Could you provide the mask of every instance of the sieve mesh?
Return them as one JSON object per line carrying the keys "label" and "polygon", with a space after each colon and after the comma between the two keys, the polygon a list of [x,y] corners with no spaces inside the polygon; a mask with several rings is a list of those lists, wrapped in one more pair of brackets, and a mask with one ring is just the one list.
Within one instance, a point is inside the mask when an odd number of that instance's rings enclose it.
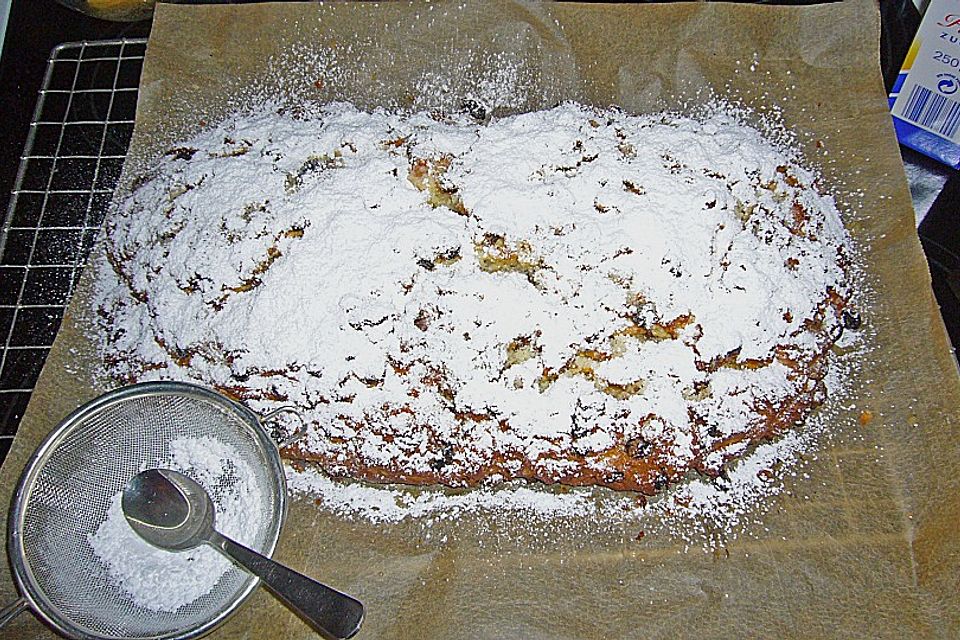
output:
{"label": "sieve mesh", "polygon": [[[57,436],[33,468],[32,481],[25,484],[21,515],[16,524],[22,541],[24,587],[33,594],[40,609],[76,636],[149,638],[182,636],[227,614],[254,585],[255,579],[232,566],[209,593],[171,613],[141,607],[113,582],[88,539],[106,519],[111,501],[134,475],[147,468],[156,467],[171,456],[170,443],[179,438],[214,438],[238,453],[235,467],[255,470],[252,482],[265,502],[245,544],[270,556],[278,536],[284,508],[284,490],[275,452],[254,421],[229,401],[207,391],[207,396],[166,392],[135,394],[105,404],[81,418]],[[224,473],[215,486],[205,486],[219,511],[239,478],[236,473]]]}

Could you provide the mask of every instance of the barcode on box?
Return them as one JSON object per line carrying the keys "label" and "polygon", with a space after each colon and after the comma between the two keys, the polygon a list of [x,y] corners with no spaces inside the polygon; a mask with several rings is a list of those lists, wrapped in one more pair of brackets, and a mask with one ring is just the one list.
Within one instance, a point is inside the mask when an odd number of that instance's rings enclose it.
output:
{"label": "barcode on box", "polygon": [[904,119],[952,140],[960,127],[960,103],[921,85],[914,85],[905,101],[897,100],[902,105],[897,115]]}

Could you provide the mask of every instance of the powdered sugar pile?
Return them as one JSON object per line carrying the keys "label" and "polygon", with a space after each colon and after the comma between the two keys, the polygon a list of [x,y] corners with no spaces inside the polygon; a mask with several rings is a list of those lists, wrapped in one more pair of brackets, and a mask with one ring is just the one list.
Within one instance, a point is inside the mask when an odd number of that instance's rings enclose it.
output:
{"label": "powdered sugar pile", "polygon": [[[110,581],[124,591],[136,605],[155,611],[174,612],[210,592],[232,565],[228,559],[205,545],[176,553],[155,547],[144,540],[129,526],[123,514],[121,491],[112,498],[106,519],[89,538],[89,543],[106,570]],[[184,437],[170,441],[170,455],[150,466],[176,470],[194,479],[207,490],[214,502],[216,529],[228,537],[249,545],[261,527],[263,499],[254,481],[254,471],[241,461],[237,452],[227,445],[211,437],[195,438]]]}
{"label": "powdered sugar pile", "polygon": [[[462,115],[367,113],[336,103],[309,117],[274,108],[234,117],[172,150],[108,221],[106,259],[100,264],[95,302],[102,320],[107,374],[123,380],[190,379],[221,388],[264,410],[282,401],[302,408],[311,428],[292,455],[319,461],[328,472],[371,479],[459,485],[521,477],[652,491],[683,478],[689,469],[716,474],[727,459],[745,453],[756,436],[791,426],[824,398],[825,351],[843,328],[840,311],[850,291],[845,266],[848,239],[832,197],[815,189],[816,177],[796,156],[722,108],[694,117],[666,114],[636,116],[570,104],[482,124]],[[398,508],[429,510],[430,497]]]}

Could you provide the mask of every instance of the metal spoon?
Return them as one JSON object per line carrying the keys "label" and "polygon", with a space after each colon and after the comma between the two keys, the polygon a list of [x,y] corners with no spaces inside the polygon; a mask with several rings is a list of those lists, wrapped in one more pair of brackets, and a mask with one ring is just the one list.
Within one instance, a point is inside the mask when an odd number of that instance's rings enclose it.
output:
{"label": "metal spoon", "polygon": [[214,527],[214,507],[205,489],[189,477],[170,469],[151,469],[139,473],[127,483],[122,496],[122,508],[128,524],[146,541],[158,547],[170,550],[184,550],[206,543],[261,579],[279,599],[301,616],[325,637],[338,640],[352,637],[359,630],[364,614],[363,605],[357,600],[290,569],[220,534]]}

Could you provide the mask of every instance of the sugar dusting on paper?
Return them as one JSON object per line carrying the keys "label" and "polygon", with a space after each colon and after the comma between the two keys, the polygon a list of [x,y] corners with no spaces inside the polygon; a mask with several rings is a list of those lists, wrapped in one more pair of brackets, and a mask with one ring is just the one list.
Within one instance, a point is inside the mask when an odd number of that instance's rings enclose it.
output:
{"label": "sugar dusting on paper", "polygon": [[[806,299],[838,278],[830,252],[847,240],[836,216],[816,229],[826,242],[806,242],[801,252],[820,266],[799,282],[784,278],[751,243],[777,231],[763,226],[743,235],[668,214],[641,236],[620,222],[632,199],[653,194],[645,209],[652,215],[687,208],[731,210],[744,224],[754,214],[741,203],[757,196],[748,179],[711,185],[709,180],[738,175],[816,183],[816,174],[798,164],[784,131],[762,132],[738,119],[736,109],[715,105],[698,119],[669,114],[624,120],[648,136],[578,147],[569,130],[591,120],[589,111],[575,105],[487,124],[487,111],[444,123],[426,114],[363,113],[347,105],[329,105],[312,115],[281,113],[273,105],[258,113],[236,116],[175,148],[126,207],[135,212],[165,200],[168,225],[158,230],[147,217],[122,229],[121,246],[152,246],[154,268],[172,269],[173,288],[158,287],[151,271],[128,271],[130,282],[100,278],[96,302],[109,318],[108,373],[122,379],[187,378],[227,388],[251,389],[312,409],[321,421],[344,414],[358,420],[384,396],[370,393],[375,387],[438,422],[444,411],[392,381],[383,361],[403,362],[404,336],[431,346],[430,326],[449,325],[447,333],[470,337],[460,342],[435,342],[461,380],[466,412],[509,415],[521,434],[516,449],[546,451],[570,430],[554,426],[561,415],[615,415],[620,402],[632,402],[632,414],[667,416],[667,433],[641,430],[636,436],[674,441],[677,461],[697,457],[696,440],[707,436],[683,430],[686,406],[697,393],[698,364],[733,352],[761,361],[800,318],[782,311],[788,307],[814,313]],[[347,516],[387,522],[480,510],[518,511],[544,517],[602,511],[641,520],[653,514],[668,530],[679,531],[701,515],[729,527],[779,486],[779,476],[820,433],[812,421],[776,442],[729,450],[744,460],[727,470],[724,456],[704,457],[709,470],[723,470],[719,478],[692,479],[644,509],[633,495],[596,498],[591,490],[545,491],[535,484],[481,487],[461,494],[341,482],[313,469],[288,472],[292,489],[319,498],[320,507]],[[672,349],[669,339],[639,349],[634,360],[595,361],[597,375],[559,377],[544,384],[543,370],[560,370],[587,336],[600,336],[617,322],[618,271],[624,280],[645,272],[656,308],[637,307],[650,323],[681,317],[695,307],[710,329]],[[456,292],[443,285],[482,272],[482,259],[463,251],[479,237],[460,210],[472,186],[497,207],[479,238],[538,238],[533,252],[518,244],[509,246],[521,264],[550,263],[549,281],[535,282],[521,268],[490,284]],[[546,192],[567,191],[575,206],[552,220],[549,196],[535,201],[542,213],[532,218],[512,204],[502,161],[461,167],[442,159],[470,153],[480,135],[490,144],[506,144],[528,132],[525,156],[511,156],[510,170],[535,177]],[[732,371],[711,379],[717,407],[710,437],[720,440],[746,419],[753,400],[790,392],[781,378],[752,379]],[[681,287],[715,269],[702,255],[720,241],[743,274],[713,288]],[[615,164],[657,148],[659,169],[675,167],[673,184],[656,171],[622,179]],[[582,294],[577,322],[566,322],[552,306],[530,307],[529,284],[567,301]],[[586,451],[604,449],[618,425],[615,420],[574,444]],[[564,262],[565,239],[544,245],[541,228],[593,248]],[[193,212],[215,204],[230,213],[206,230],[196,226]],[[379,465],[396,461],[386,438],[359,451]],[[411,154],[442,161],[424,167],[422,186],[407,176]],[[350,428],[310,442],[334,456]],[[573,177],[594,172],[598,191],[572,191]],[[369,215],[359,220],[337,202],[360,199]],[[465,304],[470,296],[497,302],[476,317]],[[209,245],[171,241],[179,235],[220,236]],[[804,204],[829,209],[829,198],[810,189]],[[358,150],[381,150],[350,174]],[[840,396],[843,378],[827,375],[830,397]],[[407,217],[404,225],[379,214],[399,207]],[[520,340],[505,364],[499,359],[509,339]],[[339,381],[340,394],[331,398],[324,378]],[[774,185],[765,204],[774,210],[780,201]],[[435,454],[424,442],[424,465]],[[330,256],[351,257],[330,268]],[[381,282],[403,285],[391,292]],[[603,184],[603,171],[617,177]],[[504,248],[492,241],[490,254]],[[423,191],[436,199],[424,204]]]}
{"label": "sugar dusting on paper", "polygon": [[[160,549],[143,540],[128,524],[123,514],[121,491],[112,498],[104,521],[88,539],[94,553],[106,570],[108,581],[121,589],[137,605],[154,611],[174,612],[210,592],[233,565],[230,561],[213,549],[205,545],[177,552]],[[212,497],[215,509],[215,527],[223,534],[241,543],[252,544],[254,535],[261,528],[263,496],[253,480],[256,476],[232,447],[211,437],[180,437],[169,442],[169,455],[148,466],[180,471],[202,485]]]}

